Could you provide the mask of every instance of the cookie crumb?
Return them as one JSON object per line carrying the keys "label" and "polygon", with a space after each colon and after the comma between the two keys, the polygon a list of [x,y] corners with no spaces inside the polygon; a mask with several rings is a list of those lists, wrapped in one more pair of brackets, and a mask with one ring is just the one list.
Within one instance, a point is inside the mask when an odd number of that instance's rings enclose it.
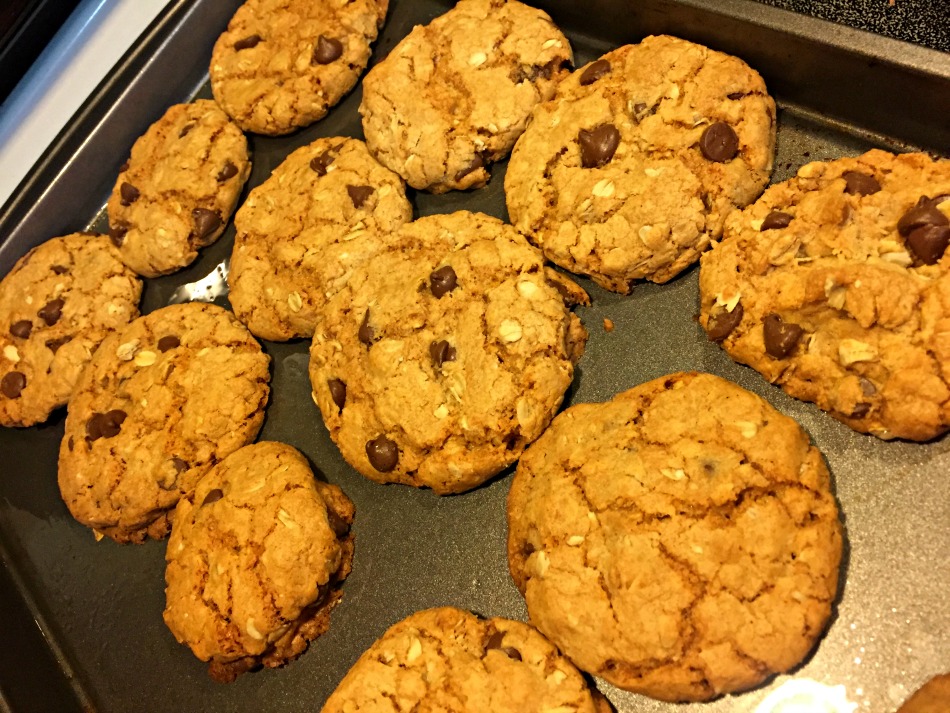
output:
{"label": "cookie crumb", "polygon": [[614,330],[614,324],[612,320],[608,318],[604,318],[603,323],[605,331],[609,333]]}

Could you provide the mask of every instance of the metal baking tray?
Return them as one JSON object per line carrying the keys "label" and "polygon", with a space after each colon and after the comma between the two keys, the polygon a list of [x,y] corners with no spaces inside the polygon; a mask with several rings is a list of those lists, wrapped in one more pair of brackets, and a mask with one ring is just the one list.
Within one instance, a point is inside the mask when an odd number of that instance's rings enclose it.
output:
{"label": "metal baking tray", "polygon": [[[526,619],[526,609],[507,572],[505,504],[512,469],[475,491],[447,498],[402,486],[381,486],[362,478],[339,457],[309,396],[306,340],[264,346],[273,359],[273,392],[261,438],[285,441],[304,451],[321,477],[340,485],[356,503],[356,557],[329,631],[288,667],[246,674],[229,686],[211,682],[203,665],[164,626],[164,541],[128,547],[101,541],[71,519],[57,492],[56,463],[65,410],[40,427],[0,430],[0,602],[6,645],[0,648],[0,707],[16,711],[315,711],[356,659],[392,623],[419,609],[449,603],[484,614]],[[621,390],[673,371],[695,369],[716,373],[752,390],[801,423],[827,458],[844,518],[847,545],[835,615],[814,653],[789,676],[779,676],[751,692],[701,705],[669,705],[596,683],[620,711],[778,712],[769,701],[819,690],[811,711],[891,711],[929,676],[950,668],[950,565],[950,437],[923,444],[884,442],[852,431],[810,405],[795,401],[707,341],[698,323],[697,268],[664,285],[641,284],[627,297],[607,293],[583,279],[594,305],[577,310],[592,335],[565,403],[607,400]],[[775,180],[785,179],[806,161],[856,154],[874,146],[948,153],[950,137],[950,55],[744,0],[588,0],[546,0],[539,3],[570,36],[579,65],[618,45],[666,31],[740,56],[763,74],[780,107]],[[170,104],[209,94],[206,74],[211,48],[241,0],[176,0],[102,84],[0,214],[0,275],[32,246],[68,231],[106,228],[102,207],[132,143]],[[358,87],[323,121],[288,138],[251,138],[255,162],[249,186],[259,184],[290,150],[325,135],[360,136]],[[505,217],[502,162],[485,190],[436,196],[413,194],[416,216],[467,208]],[[175,275],[146,281],[143,312],[165,305],[179,286],[201,280],[230,255],[233,227],[191,267]],[[394,0],[374,57],[385,56],[413,25],[428,22],[451,5],[438,0]]]}

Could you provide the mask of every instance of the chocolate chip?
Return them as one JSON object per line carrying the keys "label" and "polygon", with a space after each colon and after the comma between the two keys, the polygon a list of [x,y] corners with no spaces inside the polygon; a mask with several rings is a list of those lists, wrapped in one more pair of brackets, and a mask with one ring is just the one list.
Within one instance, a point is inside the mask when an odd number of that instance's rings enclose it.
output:
{"label": "chocolate chip", "polygon": [[215,488],[208,492],[202,503],[202,506],[211,504],[216,502],[220,500],[225,496],[222,490],[218,488]]}
{"label": "chocolate chip", "polygon": [[61,265],[52,265],[51,268],[52,272],[57,275],[61,275],[66,273],[70,270],[68,267]]}
{"label": "chocolate chip", "polygon": [[223,167],[216,177],[217,182],[222,183],[237,175],[238,171],[237,167],[229,160],[227,160]]}
{"label": "chocolate chip", "polygon": [[184,138],[187,134],[191,132],[196,125],[193,123],[189,123],[182,128],[179,133],[179,138]]}
{"label": "chocolate chip", "polygon": [[7,397],[11,399],[15,399],[19,397],[26,385],[26,376],[19,372],[13,371],[6,374],[0,381],[0,392]]}
{"label": "chocolate chip", "polygon": [[233,48],[238,51],[255,47],[258,44],[262,41],[262,37],[260,35],[254,34],[239,40],[234,43]]}
{"label": "chocolate chip", "polygon": [[906,241],[909,248],[922,263],[932,265],[939,262],[950,242],[950,226],[944,225],[925,225],[914,230],[907,236]]}
{"label": "chocolate chip", "polygon": [[454,178],[456,182],[461,181],[464,177],[473,172],[484,167],[485,166],[485,162],[482,156],[477,153],[467,165],[457,172]]}
{"label": "chocolate chip", "polygon": [[130,162],[127,160],[119,167],[118,171],[119,173],[123,173],[128,170],[130,166]]}
{"label": "chocolate chip", "polygon": [[739,147],[739,140],[737,135],[729,124],[720,121],[712,124],[705,129],[701,135],[699,144],[701,152],[707,160],[723,163],[732,159],[737,155]]}
{"label": "chocolate chip", "polygon": [[741,92],[734,92],[727,95],[727,98],[734,101],[742,98],[748,94]]}
{"label": "chocolate chip", "polygon": [[347,185],[347,192],[355,208],[360,209],[372,195],[375,191],[374,187],[363,185],[361,186]]}
{"label": "chocolate chip", "polygon": [[187,462],[177,457],[173,457],[171,461],[173,467],[177,473],[183,472],[189,468]]}
{"label": "chocolate chip", "polygon": [[450,345],[448,341],[444,340],[439,340],[431,343],[429,351],[436,368],[440,368],[446,362],[455,361],[457,356],[456,349]]}
{"label": "chocolate chip", "polygon": [[48,326],[53,326],[60,320],[62,313],[62,309],[64,305],[64,300],[60,299],[53,299],[37,312],[38,316],[42,318]]}
{"label": "chocolate chip", "polygon": [[335,512],[333,510],[327,509],[327,518],[329,526],[330,526],[337,538],[343,538],[349,533],[350,525],[340,516]]}
{"label": "chocolate chip", "polygon": [[864,418],[868,414],[871,409],[871,404],[864,402],[858,402],[855,406],[850,416],[852,418],[858,418],[856,419]]}
{"label": "chocolate chip", "polygon": [[905,212],[896,225],[900,235],[906,237],[912,232],[917,229],[929,225],[947,225],[950,221],[942,212],[933,205],[928,202],[923,205],[919,204]]}
{"label": "chocolate chip", "polygon": [[638,102],[633,105],[633,117],[636,122],[639,123],[646,117],[655,113],[655,107],[649,107],[645,102]]}
{"label": "chocolate chip", "polygon": [[863,377],[860,377],[859,380],[860,387],[863,395],[868,396],[872,396],[877,393],[877,389],[873,383],[869,380]]}
{"label": "chocolate chip", "polygon": [[217,230],[222,225],[222,220],[220,216],[217,212],[204,208],[196,208],[192,212],[195,228],[194,232],[197,242],[200,243],[205,240]]}
{"label": "chocolate chip", "polygon": [[569,68],[571,63],[567,60],[559,58],[555,58],[542,65],[532,65],[529,77],[532,81],[539,78],[546,79],[550,79],[558,68]]}
{"label": "chocolate chip", "polygon": [[744,311],[741,303],[737,303],[731,312],[724,310],[718,314],[711,317],[707,323],[706,331],[709,340],[716,342],[721,342],[730,335],[742,320]]}
{"label": "chocolate chip", "polygon": [[10,331],[11,335],[18,338],[25,339],[29,337],[32,330],[32,322],[28,320],[21,320],[11,324]]}
{"label": "chocolate chip", "polygon": [[853,171],[847,171],[842,176],[846,182],[845,193],[855,195],[868,195],[873,194],[881,190],[881,186],[875,177],[869,174]]}
{"label": "chocolate chip", "polygon": [[127,182],[123,182],[120,187],[120,191],[121,205],[125,206],[129,206],[139,198],[140,194],[139,190],[134,186]]}
{"label": "chocolate chip", "polygon": [[371,465],[379,472],[388,472],[394,469],[398,462],[398,449],[395,443],[383,435],[381,435],[376,438],[366,443],[366,453]]}
{"label": "chocolate chip", "polygon": [[320,176],[326,176],[328,166],[333,163],[335,157],[330,155],[329,149],[311,160],[310,165],[311,169],[315,171]]}
{"label": "chocolate chip", "polygon": [[312,64],[317,64],[326,65],[338,59],[343,54],[343,46],[341,42],[334,38],[329,38],[321,34],[318,38],[317,44],[314,50],[312,58]]}
{"label": "chocolate chip", "polygon": [[602,124],[590,130],[580,130],[578,138],[581,154],[581,160],[583,168],[594,168],[602,166],[610,162],[619,145],[620,137],[619,131],[612,124]]}
{"label": "chocolate chip", "polygon": [[128,231],[128,226],[123,224],[117,224],[117,225],[110,227],[109,236],[113,244],[117,247],[121,247],[124,241],[125,236]]}
{"label": "chocolate chip", "polygon": [[797,324],[784,322],[778,314],[770,314],[763,319],[764,341],[766,352],[775,359],[784,358],[792,352],[800,340],[805,331]]}
{"label": "chocolate chip", "polygon": [[504,635],[502,632],[494,631],[486,643],[486,651],[493,650],[498,650],[502,652],[511,659],[517,661],[522,661],[522,655],[516,648],[509,646],[502,646]]}
{"label": "chocolate chip", "polygon": [[177,347],[180,345],[180,339],[174,335],[167,335],[160,338],[157,343],[157,347],[160,352],[164,352]]}
{"label": "chocolate chip", "polygon": [[454,270],[450,265],[446,265],[432,272],[429,277],[430,291],[436,298],[440,298],[446,294],[456,289],[458,285],[457,276]]}
{"label": "chocolate chip", "polygon": [[346,385],[341,379],[328,379],[328,386],[332,400],[338,407],[341,412],[345,405],[346,399]]}
{"label": "chocolate chip", "polygon": [[772,211],[764,219],[760,228],[760,232],[775,229],[779,229],[787,227],[793,219],[795,217],[790,214],[778,211]]}
{"label": "chocolate chip", "polygon": [[104,413],[94,413],[87,422],[86,427],[87,438],[92,442],[101,438],[112,438],[120,432],[122,424],[128,415],[122,410],[115,409]]}
{"label": "chocolate chip", "polygon": [[71,340],[73,336],[67,336],[56,339],[46,340],[45,345],[53,354],[57,353],[60,348]]}
{"label": "chocolate chip", "polygon": [[367,309],[358,331],[358,337],[360,342],[370,347],[376,338],[375,330],[373,328],[370,323],[370,311]]}
{"label": "chocolate chip", "polygon": [[588,65],[581,75],[579,82],[581,86],[587,86],[594,83],[611,70],[611,66],[608,60],[600,59]]}

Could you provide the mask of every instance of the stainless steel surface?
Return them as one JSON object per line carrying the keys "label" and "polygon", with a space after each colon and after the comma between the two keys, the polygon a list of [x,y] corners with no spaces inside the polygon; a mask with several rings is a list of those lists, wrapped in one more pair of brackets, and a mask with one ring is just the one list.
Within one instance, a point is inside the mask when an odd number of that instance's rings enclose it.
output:
{"label": "stainless steel surface", "polygon": [[[164,542],[129,547],[99,541],[70,518],[58,495],[55,464],[64,414],[39,428],[0,430],[0,544],[4,559],[75,699],[61,704],[110,711],[248,710],[315,711],[354,661],[390,624],[420,608],[450,603],[485,614],[525,619],[524,603],[506,572],[504,507],[511,471],[469,494],[440,498],[427,491],[370,483],[340,459],[310,398],[305,340],[264,345],[273,360],[273,394],[261,438],[285,441],[303,450],[322,477],[341,486],[356,503],[356,560],[329,630],[300,659],[281,669],[244,675],[233,685],[214,684],[188,649],[177,644],[162,622]],[[791,399],[707,341],[693,316],[699,311],[696,268],[667,285],[640,284],[629,297],[610,294],[583,280],[594,306],[577,310],[592,335],[567,402],[601,401],[628,387],[682,368],[718,373],[761,395],[804,426],[829,461],[847,532],[847,552],[834,620],[813,654],[799,669],[751,692],[701,705],[668,705],[598,684],[622,712],[890,711],[927,677],[950,667],[950,609],[945,602],[950,580],[950,438],[927,444],[888,443],[854,433],[812,406]],[[918,116],[905,125],[879,107],[924,106],[938,112],[950,74],[946,55],[855,32],[841,34],[829,25],[739,0],[724,2],[647,0],[618,15],[621,1],[597,0],[581,7],[567,1],[542,3],[573,39],[578,65],[617,45],[661,29],[732,51],[762,71],[781,105],[776,181],[809,160],[855,154],[879,143],[896,148],[908,143],[939,151],[947,138],[946,112]],[[88,226],[105,229],[101,207],[132,142],[171,102],[208,94],[204,73],[213,40],[240,2],[236,0],[182,0],[88,106],[17,199],[0,216],[0,273],[31,246],[51,236]],[[250,184],[257,185],[293,149],[323,135],[360,135],[357,89],[321,123],[287,138],[252,140],[255,162]],[[143,311],[166,305],[186,283],[199,283],[230,256],[233,227],[191,267],[174,276],[147,281]],[[504,216],[503,163],[486,189],[470,193],[412,197],[417,215],[468,208]],[[448,7],[437,0],[395,0],[375,56],[385,55],[414,24],[424,23]],[[848,101],[826,95],[829,88],[864,66],[863,85],[848,88]],[[802,64],[826,67],[822,81],[811,88],[799,82]],[[606,333],[603,318],[612,319],[615,329]]]}

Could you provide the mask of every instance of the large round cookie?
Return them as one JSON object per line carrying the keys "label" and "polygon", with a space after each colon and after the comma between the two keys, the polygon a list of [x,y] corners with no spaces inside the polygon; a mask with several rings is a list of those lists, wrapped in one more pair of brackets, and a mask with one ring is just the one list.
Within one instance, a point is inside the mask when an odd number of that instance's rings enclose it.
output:
{"label": "large round cookie", "polygon": [[292,447],[276,442],[262,442],[236,450],[203,476],[192,493],[180,499],[167,549],[165,622],[180,643],[187,644],[199,659],[210,662],[209,675],[224,683],[257,666],[277,667],[299,656],[329,625],[330,610],[342,599],[341,584],[351,570],[354,543],[351,531],[355,508],[338,486],[316,481],[306,459]]}
{"label": "large round cookie", "polygon": [[211,304],[189,303],[166,307],[140,318],[104,340],[80,378],[69,403],[64,436],[60,447],[58,480],[61,494],[73,516],[81,523],[119,542],[138,542],[167,535],[173,509],[181,497],[192,492],[198,479],[218,461],[254,439],[263,421],[269,390],[269,359],[248,331],[231,313]]}
{"label": "large round cookie", "polygon": [[505,178],[507,207],[514,225],[539,245],[550,260],[573,272],[587,275],[607,289],[627,294],[636,280],[667,282],[692,263],[720,234],[727,213],[754,200],[765,186],[771,173],[775,138],[775,107],[760,76],[741,60],[680,39],[660,35],[615,50],[573,73],[559,85],[555,99],[536,108],[530,125],[513,150]]}
{"label": "large round cookie", "polygon": [[570,43],[545,13],[513,0],[461,0],[452,9],[425,26],[417,26],[364,78],[361,111],[366,142],[381,162],[404,177],[411,186],[436,193],[484,186],[489,179],[487,165],[506,156],[524,129],[534,105],[552,98],[557,83],[566,73],[572,62]]}
{"label": "large round cookie", "polygon": [[246,131],[270,135],[283,135],[321,119],[355,84],[370,59],[370,45],[376,38],[387,12],[389,0],[248,0],[239,8],[214,46],[209,73],[213,95],[222,108]]}
{"label": "large round cookie", "polygon": [[229,273],[230,302],[236,314],[255,335],[272,341],[310,335],[327,298],[348,280],[352,264],[367,258],[380,243],[374,239],[368,246],[362,238],[372,233],[390,234],[412,218],[412,208],[406,197],[402,179],[375,161],[361,141],[341,137],[321,138],[289,155],[264,183],[254,189],[235,216],[236,235]]}
{"label": "large round cookie", "polygon": [[315,398],[331,435],[348,463],[372,480],[430,487],[438,493],[460,492],[477,486],[517,459],[526,445],[540,435],[561,402],[586,341],[586,331],[565,305],[562,289],[577,301],[587,297],[578,287],[544,268],[542,256],[510,226],[483,214],[462,212],[427,217],[408,224],[386,240],[372,260],[355,267],[349,280],[328,303],[324,319],[316,327],[310,354],[310,376]]}
{"label": "large round cookie", "polygon": [[107,205],[111,238],[118,247],[122,260],[140,275],[152,277],[173,272],[192,263],[197,257],[199,249],[216,241],[223,232],[250,172],[247,142],[242,132],[212,100],[197,100],[193,103],[174,105],[134,143],[129,160],[121,169]]}
{"label": "large round cookie", "polygon": [[548,641],[531,627],[520,622],[499,618],[484,619],[450,606],[418,612],[395,624],[360,657],[322,708],[322,713],[409,713],[413,711],[451,711],[455,713],[596,713],[607,713],[611,707],[596,691],[592,691],[575,667]]}
{"label": "large round cookie", "polygon": [[884,438],[931,439],[950,429],[950,252],[950,160],[933,160],[925,154],[893,155],[876,149],[860,157],[803,165],[796,177],[769,188],[757,203],[728,220],[723,243],[703,257],[700,276],[701,322],[712,340],[719,341],[733,359],[749,365],[797,398],[811,401],[854,429]]}
{"label": "large round cookie", "polygon": [[577,405],[563,412],[521,458],[508,498],[508,560],[514,581],[525,596],[531,621],[582,669],[629,690],[670,701],[704,700],[754,686],[775,672],[788,671],[807,655],[828,622],[836,590],[842,547],[841,527],[825,464],[800,427],[757,396],[713,375],[678,373],[640,385],[606,403]]}
{"label": "large round cookie", "polygon": [[7,426],[28,426],[45,421],[53,409],[66,403],[80,375],[99,343],[110,333],[137,317],[142,284],[135,274],[120,261],[114,247],[105,236],[72,234],[50,240],[33,249],[17,262],[0,284],[0,424]]}

